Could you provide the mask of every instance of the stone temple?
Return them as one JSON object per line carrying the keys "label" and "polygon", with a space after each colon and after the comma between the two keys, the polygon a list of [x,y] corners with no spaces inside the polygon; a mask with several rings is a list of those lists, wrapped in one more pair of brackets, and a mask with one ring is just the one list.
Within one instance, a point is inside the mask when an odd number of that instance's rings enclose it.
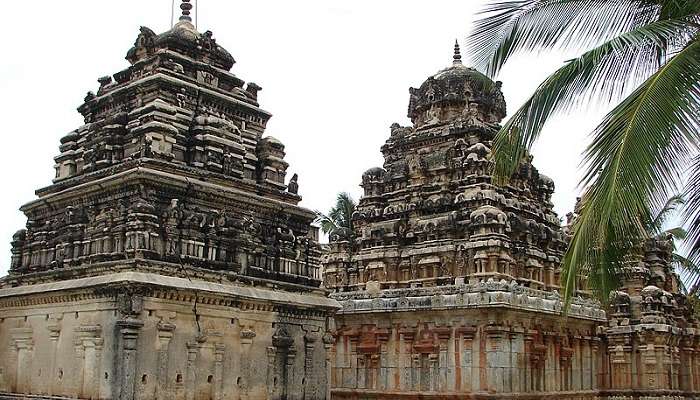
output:
{"label": "stone temple", "polygon": [[624,285],[613,294],[608,308],[591,299],[582,276],[567,318],[561,318],[560,266],[577,214],[571,212],[564,227],[552,208],[553,181],[539,173],[528,156],[507,187],[493,186],[490,175],[492,141],[507,111],[500,84],[464,65],[457,45],[452,64],[410,91],[409,128],[394,124],[383,150],[385,165],[362,174],[364,194],[354,216],[356,240],[352,244],[332,235],[328,250],[319,245],[314,213],[301,207],[297,175],[288,176],[284,145],[263,133],[271,115],[258,105],[259,86],[232,75],[234,59],[208,32],[200,33],[191,22],[191,0],[181,0],[182,17],[172,29],[159,35],[144,26],[126,57],[131,66],[115,75],[100,78],[97,93],[89,92],[79,110],[86,124],[61,139],[53,185],[37,190],[38,199],[22,207],[28,224],[13,236],[10,275],[0,279],[0,399],[167,400],[476,399],[663,400],[700,399],[700,326],[673,270],[671,238],[651,238],[626,260]]}
{"label": "stone temple", "polygon": [[[489,156],[493,138],[507,112],[500,84],[463,65],[457,44],[452,65],[427,79],[418,89],[411,89],[408,115],[414,126],[392,125],[389,139],[381,149],[385,159],[384,167],[370,169],[361,176],[364,193],[353,219],[356,232],[355,245],[331,236],[330,252],[324,256],[324,284],[344,307],[336,316],[335,342],[331,352],[331,385],[334,399],[645,399],[700,399],[700,332],[686,298],[678,293],[678,278],[671,266],[671,241],[663,237],[652,240],[629,261],[629,275],[622,290],[614,294],[609,314],[583,290],[576,294],[566,320],[561,319],[562,300],[558,292],[561,260],[567,245],[569,227],[563,227],[550,202],[555,184],[533,166],[531,156],[523,162],[507,188],[491,184]],[[585,287],[585,277],[581,277],[579,287]]]}
{"label": "stone temple", "polygon": [[296,175],[288,179],[284,145],[272,137],[262,137],[271,114],[258,106],[259,86],[232,75],[233,57],[207,32],[199,33],[192,24],[190,0],[182,0],[183,16],[171,30],[158,35],[144,26],[126,57],[130,64],[125,70],[99,79],[99,90],[88,93],[79,109],[86,124],[62,138],[52,186],[37,190],[38,199],[22,207],[28,225],[13,236],[10,275],[0,281],[0,399],[31,398],[206,400],[237,399],[327,399],[327,352],[331,345],[332,315],[339,306],[322,291],[317,227],[310,226],[316,214],[300,207]]}

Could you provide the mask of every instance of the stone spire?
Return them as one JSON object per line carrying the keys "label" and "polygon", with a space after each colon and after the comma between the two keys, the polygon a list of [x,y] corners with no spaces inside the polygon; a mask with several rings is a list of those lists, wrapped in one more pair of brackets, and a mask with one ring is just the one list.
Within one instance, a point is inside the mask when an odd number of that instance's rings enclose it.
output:
{"label": "stone spire", "polygon": [[181,11],[182,9],[182,14],[179,20],[182,21],[192,22],[191,13],[192,8],[193,10],[193,5],[191,4],[191,0],[182,0],[182,4],[180,6]]}
{"label": "stone spire", "polygon": [[453,64],[462,64],[462,62],[461,58],[462,58],[459,44],[457,39],[455,40],[454,53],[453,60]]}

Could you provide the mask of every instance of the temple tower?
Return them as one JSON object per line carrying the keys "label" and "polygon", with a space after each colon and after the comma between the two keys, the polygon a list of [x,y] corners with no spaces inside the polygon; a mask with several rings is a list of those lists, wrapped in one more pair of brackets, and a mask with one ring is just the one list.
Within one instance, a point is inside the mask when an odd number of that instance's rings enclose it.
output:
{"label": "temple tower", "polygon": [[230,71],[236,61],[216,40],[211,32],[199,33],[192,24],[190,0],[181,1],[182,16],[172,29],[159,35],[144,26],[126,57],[130,64],[125,70],[99,79],[99,90],[88,93],[79,109],[86,123],[61,139],[53,185],[37,190],[38,199],[22,207],[28,225],[13,236],[11,273],[0,281],[0,393],[83,399],[327,399],[327,330],[338,304],[321,290],[320,257],[317,228],[310,226],[315,213],[300,207],[297,177],[288,178],[284,144],[263,133],[271,115],[258,104],[259,85],[245,82]]}
{"label": "temple tower", "polygon": [[575,391],[590,393],[598,387],[600,342],[596,327],[605,321],[605,312],[593,301],[575,298],[567,325],[558,320],[562,305],[559,295],[559,265],[567,240],[550,202],[554,187],[552,180],[539,173],[528,158],[523,162],[509,187],[498,187],[491,183],[489,158],[493,138],[507,112],[500,84],[462,63],[458,44],[451,65],[428,78],[418,89],[410,89],[408,115],[414,125],[405,128],[394,123],[387,143],[381,149],[385,159],[384,168],[372,168],[362,175],[363,194],[354,219],[357,237],[355,247],[331,237],[331,250],[324,260],[324,283],[343,306],[337,317],[336,341],[332,356],[332,383],[334,398],[399,398],[415,398],[418,394],[440,398],[505,398]]}

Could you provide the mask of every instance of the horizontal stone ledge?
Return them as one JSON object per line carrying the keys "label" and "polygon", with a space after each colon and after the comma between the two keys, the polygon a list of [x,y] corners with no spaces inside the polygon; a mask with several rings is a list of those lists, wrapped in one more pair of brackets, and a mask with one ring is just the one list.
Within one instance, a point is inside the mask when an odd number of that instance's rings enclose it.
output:
{"label": "horizontal stone ledge", "polygon": [[60,397],[44,395],[28,395],[20,394],[4,393],[0,393],[0,400],[74,400],[74,398]]}
{"label": "horizontal stone ledge", "polygon": [[318,295],[295,293],[234,285],[216,283],[166,276],[152,273],[134,272],[123,272],[119,273],[63,281],[10,288],[0,289],[0,299],[82,289],[104,286],[112,286],[120,284],[142,284],[156,286],[171,289],[187,290],[210,293],[225,296],[235,297],[259,301],[265,301],[273,303],[308,308],[318,308],[333,311],[340,309],[340,304],[335,300]]}
{"label": "horizontal stone ledge", "polygon": [[530,400],[554,399],[581,400],[601,400],[601,392],[596,390],[592,391],[540,392],[518,393],[499,393],[477,392],[419,392],[383,391],[359,389],[340,389],[336,388],[331,391],[333,400],[343,399],[384,400],[402,399],[407,400],[464,400],[468,399],[479,400],[499,400],[503,399]]}
{"label": "horizontal stone ledge", "polygon": [[[138,163],[132,168],[117,172],[111,175],[88,181],[54,192],[43,195],[39,198],[23,205],[20,210],[24,212],[43,205],[62,202],[78,197],[85,197],[87,193],[97,193],[102,192],[109,188],[120,187],[127,183],[142,180],[148,180],[162,185],[164,181],[169,185],[186,189],[192,186],[204,192],[220,195],[226,194],[236,201],[254,206],[269,208],[281,207],[285,212],[308,218],[315,218],[315,213],[302,207],[272,197],[259,195],[244,189],[208,181],[192,176],[183,175],[158,169],[158,165],[142,165]],[[154,161],[149,159],[145,161]]]}

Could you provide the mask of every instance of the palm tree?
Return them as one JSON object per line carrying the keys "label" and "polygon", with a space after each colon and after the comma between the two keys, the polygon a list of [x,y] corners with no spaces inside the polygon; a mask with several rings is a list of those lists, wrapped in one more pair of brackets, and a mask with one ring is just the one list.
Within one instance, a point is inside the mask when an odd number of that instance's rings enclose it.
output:
{"label": "palm tree", "polygon": [[671,238],[673,247],[671,263],[675,271],[679,272],[682,278],[685,278],[685,283],[681,280],[682,289],[687,295],[695,296],[700,288],[700,269],[694,261],[678,252],[675,243],[685,241],[688,235],[687,231],[681,226],[670,228],[666,227],[671,217],[677,216],[680,208],[685,204],[685,200],[682,195],[674,195],[667,200],[663,207],[654,214],[654,217],[645,224],[648,237],[661,238]]}
{"label": "palm tree", "polygon": [[322,231],[332,237],[335,236],[341,241],[348,241],[348,251],[351,253],[355,245],[355,235],[352,217],[357,205],[355,201],[349,193],[343,192],[338,194],[335,205],[327,215],[316,210],[317,217],[316,222],[320,223]]}
{"label": "palm tree", "polygon": [[[573,228],[573,236],[563,261],[562,284],[566,300],[570,300],[575,288],[576,275],[589,274],[589,285],[602,300],[618,283],[624,250],[634,241],[648,236],[644,222],[652,219],[653,210],[660,209],[669,196],[685,188],[688,200],[686,217],[690,220],[689,238],[692,256],[700,256],[700,128],[700,1],[690,0],[519,0],[490,2],[470,37],[470,49],[477,67],[493,77],[513,55],[520,52],[558,49],[585,50],[579,57],[568,61],[542,83],[535,92],[501,129],[494,142],[494,181],[505,185],[539,135],[550,116],[575,109],[590,103],[609,103],[621,100],[590,135],[590,142],[583,154],[584,174],[580,185],[588,189],[579,216]],[[695,170],[690,180],[686,174],[689,164]]]}

